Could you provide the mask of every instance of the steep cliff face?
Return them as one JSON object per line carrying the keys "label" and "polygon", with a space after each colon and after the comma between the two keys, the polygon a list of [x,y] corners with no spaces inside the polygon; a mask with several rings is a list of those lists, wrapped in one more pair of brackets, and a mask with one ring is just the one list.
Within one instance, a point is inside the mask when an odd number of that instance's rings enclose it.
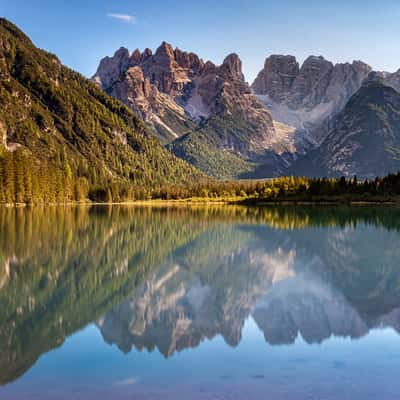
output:
{"label": "steep cliff face", "polygon": [[180,97],[184,86],[204,63],[194,54],[182,52],[178,48],[174,51],[170,45],[163,42],[154,55],[150,49],[145,49],[142,54],[137,48],[131,55],[126,48],[119,49],[113,56],[102,59],[93,80],[109,94],[122,101],[139,114],[141,118],[151,126],[163,142],[169,142],[194,128],[194,123],[188,118],[182,105],[176,101],[175,97]]}
{"label": "steep cliff face", "polygon": [[321,57],[312,56],[308,57],[300,68],[294,56],[285,56],[273,55],[266,59],[264,67],[252,85],[252,90],[270,111],[275,119],[295,128],[297,132],[294,136],[295,145],[298,152],[303,153],[310,148],[320,144],[328,132],[328,127],[331,120],[337,113],[341,111],[351,96],[361,87],[362,83],[371,70],[369,66],[360,61],[335,65]]}
{"label": "steep cliff face", "polygon": [[289,169],[291,173],[303,175],[332,176],[349,176],[356,175],[362,178],[373,178],[393,172],[397,172],[400,168],[400,94],[392,88],[385,85],[381,80],[377,80],[376,75],[366,81],[360,89],[350,100],[344,109],[333,122],[331,130],[319,148],[314,150],[293,164]]}
{"label": "steep cliff face", "polygon": [[279,102],[285,101],[294,81],[299,74],[299,64],[294,56],[275,55],[267,58],[265,61],[264,67],[259,73],[252,86],[253,89],[256,94],[268,94],[272,100]]}
{"label": "steep cliff face", "polygon": [[[252,93],[250,88],[243,78],[241,59],[235,54],[228,55],[220,66],[216,65],[209,61],[205,62],[195,54],[182,51],[163,42],[154,54],[148,48],[142,53],[137,49],[131,54],[124,48],[118,50],[112,58],[107,57],[102,60],[93,80],[108,93],[121,100],[142,117],[154,130],[164,143],[170,143],[171,150],[181,157],[188,160],[212,175],[233,177],[252,168],[252,163],[257,162],[276,141],[277,134],[271,115]],[[177,138],[181,138],[175,143],[171,143]]]}

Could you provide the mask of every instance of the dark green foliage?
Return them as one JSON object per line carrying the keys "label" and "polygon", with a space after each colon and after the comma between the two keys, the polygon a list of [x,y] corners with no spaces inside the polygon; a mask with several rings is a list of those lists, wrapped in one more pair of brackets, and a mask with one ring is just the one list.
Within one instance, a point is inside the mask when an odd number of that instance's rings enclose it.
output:
{"label": "dark green foliage", "polygon": [[155,190],[151,193],[151,197],[168,200],[173,199],[184,199],[196,197],[207,199],[218,199],[235,202],[244,200],[249,203],[270,202],[283,202],[287,201],[294,202],[333,202],[372,201],[376,202],[395,201],[400,201],[400,173],[372,180],[359,181],[356,177],[347,180],[345,177],[337,178],[284,177],[266,180],[230,181],[202,181],[198,183],[183,186],[179,185],[172,185]]}
{"label": "dark green foliage", "polygon": [[[185,162],[176,158],[153,137],[134,113],[118,101],[110,97],[81,75],[63,66],[55,56],[35,47],[28,38],[6,19],[0,19],[0,169],[2,173],[2,181],[6,180],[9,187],[7,193],[15,192],[14,201],[28,200],[22,189],[25,184],[29,193],[33,189],[28,178],[24,178],[25,170],[21,165],[14,173],[8,163],[23,157],[27,165],[35,165],[31,173],[38,170],[48,177],[49,190],[54,197],[70,197],[69,189],[56,188],[52,185],[65,183],[65,179],[72,181],[74,186],[78,181],[85,187],[102,186],[106,191],[113,185],[126,185],[154,187],[169,183],[182,183],[202,175]],[[73,200],[79,192],[75,190],[70,193]],[[68,192],[68,196],[56,192]],[[14,156],[9,154],[17,148]]]}
{"label": "dark green foliage", "polygon": [[49,203],[61,203],[75,201],[82,201],[87,199],[89,186],[87,178],[82,177],[74,179],[68,165],[64,170],[55,167],[46,161],[40,162],[21,151],[13,153],[6,153],[0,160],[0,203],[24,203],[28,204]]}
{"label": "dark green foliage", "polygon": [[[208,175],[225,179],[236,178],[244,174],[249,173],[255,169],[255,164],[245,159],[250,147],[251,127],[242,119],[231,116],[215,116],[199,126],[199,128],[177,139],[168,146],[175,155],[189,162]],[[236,151],[226,149],[234,146]],[[244,153],[244,156],[239,156],[238,152]]]}

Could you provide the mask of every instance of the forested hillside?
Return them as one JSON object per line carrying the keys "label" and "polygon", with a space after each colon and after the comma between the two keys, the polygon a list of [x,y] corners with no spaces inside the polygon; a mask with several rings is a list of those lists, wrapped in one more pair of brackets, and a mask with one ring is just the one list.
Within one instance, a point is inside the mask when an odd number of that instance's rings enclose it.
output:
{"label": "forested hillside", "polygon": [[110,97],[81,75],[63,66],[55,55],[36,48],[27,36],[6,19],[0,19],[0,202],[59,202],[84,199],[88,196],[96,200],[121,200],[135,197],[136,187],[152,188],[172,183],[185,183],[201,176],[195,169],[166,150],[146,129],[144,125],[131,110],[118,101]]}

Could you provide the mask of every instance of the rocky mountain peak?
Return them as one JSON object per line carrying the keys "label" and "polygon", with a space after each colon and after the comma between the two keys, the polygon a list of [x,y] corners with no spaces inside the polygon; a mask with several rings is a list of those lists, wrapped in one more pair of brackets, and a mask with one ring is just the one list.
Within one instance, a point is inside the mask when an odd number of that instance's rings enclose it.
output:
{"label": "rocky mountain peak", "polygon": [[204,71],[203,69],[204,74],[216,73],[215,72],[217,68],[217,67],[213,62],[209,61],[207,61],[204,65]]}
{"label": "rocky mountain peak", "polygon": [[164,41],[163,41],[159,47],[157,49],[155,53],[155,57],[165,57],[171,60],[174,60],[174,51],[171,45],[168,43]]}
{"label": "rocky mountain peak", "polygon": [[126,47],[122,46],[115,52],[113,57],[116,59],[122,60],[126,60],[129,59],[129,51]]}
{"label": "rocky mountain peak", "polygon": [[107,88],[111,86],[129,66],[131,64],[129,50],[124,47],[120,47],[111,58],[107,56],[101,60],[98,69],[94,78],[95,82],[100,86],[104,88]]}
{"label": "rocky mountain peak", "polygon": [[[214,143],[216,153],[225,150],[233,154],[228,157],[263,157],[275,133],[273,122],[270,114],[251,92],[249,85],[245,82],[242,70],[242,62],[237,54],[229,54],[219,66],[209,62],[204,63],[198,55],[175,48],[166,42],[162,42],[153,55],[149,49],[142,52],[135,50],[130,57],[128,51],[113,57],[113,64],[102,61],[94,78],[97,83],[111,94],[125,103],[151,125],[162,140],[167,143],[176,140],[183,134],[188,135],[197,128],[206,127],[205,138],[218,132],[219,137]],[[211,139],[204,143],[205,147],[213,143]],[[230,158],[227,171],[232,171]],[[206,152],[199,147],[201,152],[200,159]],[[206,159],[204,164],[208,165],[212,160]],[[247,168],[244,161],[242,168]]]}
{"label": "rocky mountain peak", "polygon": [[381,71],[372,71],[368,76],[367,80],[370,81],[377,81],[384,84],[385,85],[390,87],[399,92],[400,92],[400,70],[397,71],[392,73]]}
{"label": "rocky mountain peak", "polygon": [[144,63],[149,58],[153,55],[152,50],[148,48],[146,48],[143,52],[140,59],[140,64]]}
{"label": "rocky mountain peak", "polygon": [[136,65],[140,63],[140,60],[142,55],[139,49],[135,49],[130,58],[131,62],[132,65]]}
{"label": "rocky mountain peak", "polygon": [[335,115],[343,109],[349,99],[361,86],[363,81],[371,71],[371,67],[360,61],[335,64],[321,56],[309,56],[300,67],[293,56],[274,55],[267,58],[263,68],[252,85],[253,91],[272,114],[275,120],[295,128],[295,146],[298,152],[302,153],[308,151],[308,149],[319,145],[328,133],[330,124]]}
{"label": "rocky mountain peak", "polygon": [[334,65],[329,61],[328,61],[322,56],[310,55],[304,62],[302,67],[306,67],[307,65],[316,64],[329,64]]}
{"label": "rocky mountain peak", "polygon": [[329,133],[319,147],[302,158],[292,166],[291,170],[301,174],[316,174],[320,176],[345,176],[349,177],[356,175],[360,178],[374,179],[375,177],[397,172],[400,168],[399,156],[400,142],[400,93],[383,83],[381,73],[371,73],[363,83],[361,87],[350,99],[342,111],[332,120]]}
{"label": "rocky mountain peak", "polygon": [[175,60],[179,66],[188,70],[189,75],[192,75],[198,73],[203,68],[204,64],[203,60],[199,58],[200,57],[196,54],[191,52],[190,53],[183,51],[178,48],[177,47],[174,51]]}
{"label": "rocky mountain peak", "polygon": [[273,55],[265,59],[264,68],[258,75],[252,86],[254,92],[261,95],[268,94],[273,99],[277,101],[281,101],[286,97],[292,86],[295,79],[299,73],[299,65],[295,57],[290,55]]}
{"label": "rocky mountain peak", "polygon": [[332,63],[326,60],[321,56],[309,56],[304,62],[300,69],[299,73],[293,83],[291,90],[291,96],[289,100],[289,105],[293,108],[304,107],[308,109],[312,108],[323,101],[324,95],[329,85],[332,72],[334,66]]}
{"label": "rocky mountain peak", "polygon": [[361,70],[370,72],[372,69],[369,65],[360,60],[353,60],[352,64],[351,64],[353,68],[358,69],[356,70]]}
{"label": "rocky mountain peak", "polygon": [[227,71],[229,75],[236,79],[244,80],[243,74],[242,71],[242,63],[239,57],[236,53],[230,53],[224,60],[221,66],[221,68]]}

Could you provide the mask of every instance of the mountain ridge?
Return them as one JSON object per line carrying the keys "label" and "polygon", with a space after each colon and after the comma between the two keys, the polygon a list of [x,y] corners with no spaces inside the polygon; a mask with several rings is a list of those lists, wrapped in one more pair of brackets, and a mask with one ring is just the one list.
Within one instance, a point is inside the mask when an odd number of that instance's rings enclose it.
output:
{"label": "mountain ridge", "polygon": [[[142,108],[142,116],[153,128],[157,135],[175,154],[187,160],[207,173],[212,175],[216,174],[215,164],[221,166],[220,170],[226,171],[220,177],[238,177],[241,171],[250,171],[252,167],[277,140],[277,132],[270,114],[251,92],[249,85],[245,82],[240,58],[234,53],[228,55],[219,66],[209,61],[205,62],[197,55],[174,48],[164,41],[154,53],[148,48],[141,53],[138,49],[131,53],[126,49],[120,49],[111,57],[102,58],[96,73],[92,79],[110,94],[120,99],[133,109]],[[203,156],[204,152],[208,153],[208,158]]]}
{"label": "mountain ridge", "polygon": [[[49,185],[52,193],[45,201],[51,201],[56,194],[59,200],[74,200],[77,180],[81,179],[84,188],[104,187],[103,191],[112,185],[149,186],[189,181],[194,176],[201,177],[200,173],[183,161],[175,157],[161,146],[138,117],[122,103],[110,97],[81,75],[62,65],[56,56],[37,48],[26,35],[6,19],[0,19],[0,113],[1,191],[0,196],[4,202],[43,200],[43,193]],[[18,176],[21,172],[31,181],[19,187]],[[115,187],[115,198],[120,197]]]}
{"label": "mountain ridge", "polygon": [[361,178],[373,179],[377,176],[382,176],[396,172],[400,169],[400,93],[373,75],[362,86],[351,98],[343,110],[334,120],[330,131],[320,147],[310,152],[292,165],[289,169],[289,173],[304,175],[327,176],[344,176],[349,177],[356,175]]}

